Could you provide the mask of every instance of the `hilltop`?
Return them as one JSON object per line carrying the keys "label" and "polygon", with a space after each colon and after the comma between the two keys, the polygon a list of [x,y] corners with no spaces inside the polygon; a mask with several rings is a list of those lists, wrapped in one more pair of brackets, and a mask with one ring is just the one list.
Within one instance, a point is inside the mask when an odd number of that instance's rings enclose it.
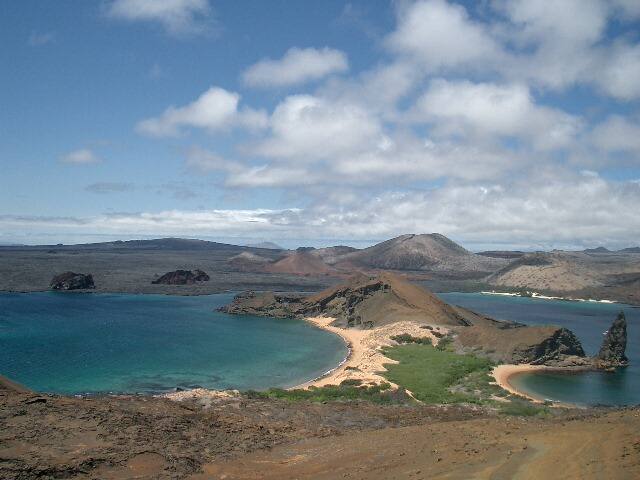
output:
{"label": "hilltop", "polygon": [[407,234],[382,242],[370,247],[343,255],[336,259],[336,265],[349,264],[364,268],[388,270],[409,271],[428,271],[458,276],[471,274],[477,277],[494,271],[507,264],[507,260],[476,255],[441,234],[434,233],[430,234]]}

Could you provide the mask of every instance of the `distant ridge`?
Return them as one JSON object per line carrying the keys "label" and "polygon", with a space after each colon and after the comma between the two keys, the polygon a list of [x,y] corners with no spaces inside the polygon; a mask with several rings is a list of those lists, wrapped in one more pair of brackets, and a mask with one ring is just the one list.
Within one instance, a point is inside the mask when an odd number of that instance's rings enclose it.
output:
{"label": "distant ridge", "polygon": [[276,250],[284,250],[284,248],[273,242],[265,241],[263,242],[254,243],[250,244],[246,244],[245,246],[251,248],[269,249]]}
{"label": "distant ridge", "polygon": [[592,253],[590,254],[597,253],[610,253],[612,252],[608,249],[602,246],[594,248],[592,248],[583,250],[584,253]]}
{"label": "distant ridge", "polygon": [[170,238],[164,238],[144,240],[134,240],[90,243],[82,244],[69,244],[41,245],[7,246],[4,248],[11,248],[31,250],[51,249],[60,250],[98,250],[102,251],[109,250],[194,250],[247,249],[251,247],[243,247],[235,245],[203,240],[178,238],[168,237]]}

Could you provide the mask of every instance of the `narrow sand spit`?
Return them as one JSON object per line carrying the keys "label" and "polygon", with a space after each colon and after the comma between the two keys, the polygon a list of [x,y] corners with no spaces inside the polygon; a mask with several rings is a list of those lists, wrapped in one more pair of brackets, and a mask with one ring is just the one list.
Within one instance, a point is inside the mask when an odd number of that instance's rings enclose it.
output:
{"label": "narrow sand spit", "polygon": [[[304,319],[319,327],[342,337],[349,347],[349,355],[341,365],[319,378],[294,387],[299,388],[320,387],[332,384],[336,385],[345,380],[360,380],[363,384],[368,383],[377,384],[388,381],[379,373],[386,370],[383,364],[398,363],[393,360],[385,357],[381,351],[381,347],[396,345],[395,341],[391,340],[392,335],[409,334],[416,337],[430,337],[435,346],[438,340],[429,329],[421,328],[420,324],[409,321],[398,322],[390,325],[375,328],[368,330],[346,329],[330,325],[336,318],[328,317],[310,317]],[[431,326],[437,331],[446,334],[449,330],[440,326]]]}

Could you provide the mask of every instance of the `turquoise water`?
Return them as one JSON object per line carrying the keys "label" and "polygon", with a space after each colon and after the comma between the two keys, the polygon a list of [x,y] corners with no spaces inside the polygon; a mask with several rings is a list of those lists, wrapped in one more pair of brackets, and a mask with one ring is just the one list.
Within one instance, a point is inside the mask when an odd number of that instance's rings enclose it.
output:
{"label": "turquoise water", "polygon": [[153,393],[198,386],[219,389],[262,389],[273,386],[289,387],[314,378],[335,367],[346,356],[347,348],[340,338],[299,320],[227,315],[214,310],[232,300],[232,294],[187,297],[156,295],[42,293],[0,294],[0,373],[38,391],[67,394],[74,393],[125,392]]}
{"label": "turquoise water", "polygon": [[531,325],[557,325],[569,328],[579,337],[587,354],[591,355],[597,353],[604,334],[618,313],[624,311],[628,324],[627,356],[631,362],[629,367],[619,369],[615,372],[592,372],[576,374],[539,373],[514,376],[512,382],[515,387],[539,397],[560,401],[588,405],[629,405],[640,404],[640,308],[621,304],[606,304],[587,302],[575,302],[489,295],[477,293],[444,293],[438,295],[446,302],[462,306],[497,319],[507,319]]}

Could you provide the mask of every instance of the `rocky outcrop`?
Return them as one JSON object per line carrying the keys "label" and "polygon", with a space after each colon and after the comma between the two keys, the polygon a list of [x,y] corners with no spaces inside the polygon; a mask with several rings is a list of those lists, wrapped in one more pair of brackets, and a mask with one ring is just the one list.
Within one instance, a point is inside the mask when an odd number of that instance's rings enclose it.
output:
{"label": "rocky outcrop", "polygon": [[193,270],[178,270],[166,273],[157,279],[151,282],[153,284],[178,285],[191,285],[197,282],[209,281],[210,279],[209,275],[205,272],[199,269]]}
{"label": "rocky outcrop", "polygon": [[238,314],[287,318],[295,317],[303,314],[304,310],[303,299],[305,298],[300,295],[284,295],[267,292],[257,293],[252,291],[248,291],[236,295],[231,303],[218,309],[220,311],[231,314]]}
{"label": "rocky outcrop", "polygon": [[580,357],[585,357],[585,353],[579,340],[574,333],[565,328],[559,328],[546,338],[539,343],[528,348],[516,349],[514,355],[522,360],[522,363],[529,363],[537,365],[547,364],[553,361],[557,361],[562,360],[569,356]]}
{"label": "rocky outcrop", "polygon": [[448,305],[426,290],[410,283],[396,275],[386,273],[371,277],[362,275],[355,276],[344,283],[307,297],[276,294],[272,292],[260,293],[248,292],[237,296],[231,304],[220,310],[228,313],[291,317],[324,316],[336,317],[335,325],[346,327],[370,328],[400,321],[412,321],[445,325],[469,325],[476,315],[471,312]]}
{"label": "rocky outcrop", "polygon": [[94,289],[95,286],[93,278],[91,274],[84,274],[68,271],[55,276],[53,278],[50,283],[50,288],[54,290],[67,290],[90,289]]}
{"label": "rocky outcrop", "polygon": [[619,366],[625,366],[629,363],[625,354],[627,341],[626,319],[624,313],[620,312],[607,332],[600,348],[599,352],[595,358],[599,362],[606,366],[614,367]]}

